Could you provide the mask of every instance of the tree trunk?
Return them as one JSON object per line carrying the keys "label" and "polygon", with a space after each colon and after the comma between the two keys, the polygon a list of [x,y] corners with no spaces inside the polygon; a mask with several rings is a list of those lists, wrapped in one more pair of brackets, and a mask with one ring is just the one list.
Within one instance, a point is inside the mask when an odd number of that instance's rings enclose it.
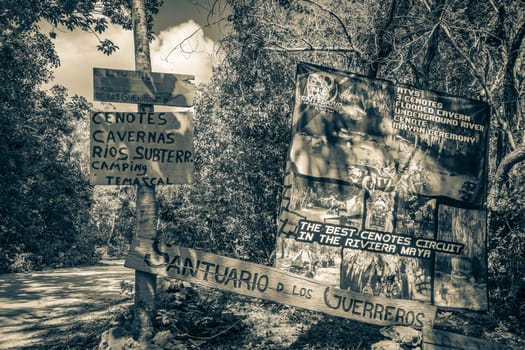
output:
{"label": "tree trunk", "polygon": [[516,149],[505,156],[498,167],[495,176],[494,182],[491,188],[488,199],[488,208],[496,212],[500,210],[495,206],[499,198],[504,184],[508,178],[509,173],[515,165],[521,162],[525,161],[525,144],[522,144]]}
{"label": "tree trunk", "polygon": [[[153,315],[155,307],[156,283],[156,275],[136,270],[135,275],[135,331],[137,339],[142,342],[149,340],[153,334]],[[141,239],[153,241],[156,237],[156,227],[158,216],[158,211],[154,186],[147,186],[137,185],[137,218],[135,239]],[[133,0],[132,5],[132,13],[134,34],[135,56],[135,70],[148,73],[151,73],[151,66],[149,45],[146,12],[143,0]],[[153,112],[153,105],[147,105],[139,104],[138,107],[139,112]]]}

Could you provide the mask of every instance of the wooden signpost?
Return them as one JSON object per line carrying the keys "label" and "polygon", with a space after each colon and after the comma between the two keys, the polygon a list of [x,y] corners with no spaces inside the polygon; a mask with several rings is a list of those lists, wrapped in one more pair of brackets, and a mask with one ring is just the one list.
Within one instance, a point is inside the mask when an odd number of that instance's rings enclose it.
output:
{"label": "wooden signpost", "polygon": [[376,297],[330,287],[318,281],[300,276],[275,268],[192,249],[176,246],[169,247],[165,246],[154,247],[149,240],[135,240],[126,259],[125,266],[138,270],[168,278],[173,278],[223,290],[325,313],[375,325],[402,325],[420,328],[434,320],[437,307],[414,301]]}
{"label": "wooden signpost", "polygon": [[[135,270],[135,296],[134,300],[135,312],[135,330],[139,340],[144,341],[150,339],[153,334],[153,313],[155,308],[156,290],[157,281],[156,276],[145,272]],[[137,212],[137,220],[134,238],[135,239],[139,233],[146,239],[155,239],[156,233],[156,226],[158,218],[158,207],[155,190],[155,186],[151,186],[137,185],[137,192],[136,202]],[[135,70],[148,73],[151,72],[151,63],[148,36],[146,13],[143,0],[132,0],[132,14],[134,38],[135,64]],[[138,112],[152,113],[154,110],[152,105],[138,104]]]}
{"label": "wooden signpost", "polygon": [[[91,148],[90,183],[94,185],[137,185],[137,219],[134,239],[139,239],[153,242],[157,235],[158,208],[155,191],[156,185],[163,185],[191,183],[193,179],[193,141],[192,112],[178,113],[154,113],[153,104],[183,107],[192,107],[195,90],[192,75],[152,73],[150,55],[146,14],[143,0],[132,0],[132,16],[134,37],[135,71],[97,68],[93,68],[94,99],[100,101],[130,103],[138,103],[138,112],[95,112],[91,114]],[[148,340],[152,335],[153,328],[152,315],[155,305],[157,276],[143,271],[135,270],[135,330],[138,340]]]}

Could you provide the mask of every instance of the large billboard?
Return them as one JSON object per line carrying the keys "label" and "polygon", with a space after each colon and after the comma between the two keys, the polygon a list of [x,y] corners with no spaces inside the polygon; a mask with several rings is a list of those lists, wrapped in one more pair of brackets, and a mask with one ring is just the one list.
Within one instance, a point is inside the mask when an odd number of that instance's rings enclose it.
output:
{"label": "large billboard", "polygon": [[489,107],[486,103],[421,89],[305,63],[297,66],[295,103],[285,188],[281,207],[276,255],[276,267],[307,276],[346,290],[382,297],[421,301],[442,307],[487,310],[486,211],[485,207],[487,180],[487,147],[489,120]]}

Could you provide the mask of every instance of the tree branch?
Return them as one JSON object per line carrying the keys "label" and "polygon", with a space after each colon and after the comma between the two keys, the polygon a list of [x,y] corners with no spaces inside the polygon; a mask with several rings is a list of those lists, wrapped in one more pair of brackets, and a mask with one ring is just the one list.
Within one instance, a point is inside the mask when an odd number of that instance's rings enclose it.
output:
{"label": "tree branch", "polygon": [[524,40],[525,36],[525,23],[524,21],[512,41],[508,53],[508,59],[505,66],[505,72],[503,97],[505,116],[509,124],[515,118],[519,118],[518,108],[519,92],[517,88],[516,68]]}
{"label": "tree branch", "polygon": [[490,96],[487,85],[482,75],[478,72],[474,63],[466,53],[461,49],[452,35],[447,24],[443,22],[440,22],[439,26],[446,35],[447,38],[457,53],[460,54],[467,63],[470,69],[470,70],[474,77],[479,83],[485,92],[488,98]]}
{"label": "tree branch", "polygon": [[521,162],[525,161],[525,144],[520,146],[505,156],[501,162],[496,172],[494,182],[491,188],[488,199],[487,204],[490,210],[498,211],[498,208],[496,208],[496,204],[501,194],[501,191],[504,185],[508,178],[509,173],[515,165]]}
{"label": "tree branch", "polygon": [[430,33],[430,35],[426,43],[426,49],[425,51],[422,69],[423,78],[423,82],[428,89],[428,84],[430,80],[430,70],[434,59],[438,50],[440,31],[440,23],[442,19],[443,8],[444,8],[441,0],[439,0],[434,3],[434,9],[428,7],[429,15],[433,17],[433,20],[437,22],[433,27]]}
{"label": "tree branch", "polygon": [[322,11],[326,12],[327,13],[337,21],[343,32],[344,36],[345,36],[348,43],[352,48],[352,50],[345,50],[345,52],[351,52],[356,53],[361,60],[365,61],[361,52],[354,46],[352,38],[346,27],[346,26],[340,17],[332,11],[329,10],[324,7],[320,4],[314,1],[310,0],[301,0],[317,7]]}
{"label": "tree branch", "polygon": [[[448,27],[445,23],[441,23],[440,26],[445,34],[447,38],[452,45],[455,50],[462,56],[467,63],[474,77],[479,83],[482,87],[489,102],[493,105],[495,104],[492,101],[492,96],[486,83],[482,75],[478,72],[474,63],[462,49],[457,44],[452,36]],[[505,119],[494,109],[494,114],[497,118],[498,122],[507,136],[511,149],[515,149],[516,147],[512,133]]]}
{"label": "tree branch", "polygon": [[338,48],[316,47],[308,46],[310,47],[279,47],[273,46],[275,47],[264,47],[263,50],[277,52],[286,52],[290,53],[305,52],[324,52],[345,53],[359,53],[353,48],[348,48],[344,47]]}
{"label": "tree branch", "polygon": [[197,29],[190,34],[180,42],[173,47],[163,59],[165,61],[167,61],[170,55],[178,48],[180,48],[182,52],[188,53],[181,46],[193,37],[199,32],[204,30],[204,28],[208,28],[221,22],[226,20],[226,18],[221,18],[216,21],[212,23],[207,24],[204,26],[202,26]]}

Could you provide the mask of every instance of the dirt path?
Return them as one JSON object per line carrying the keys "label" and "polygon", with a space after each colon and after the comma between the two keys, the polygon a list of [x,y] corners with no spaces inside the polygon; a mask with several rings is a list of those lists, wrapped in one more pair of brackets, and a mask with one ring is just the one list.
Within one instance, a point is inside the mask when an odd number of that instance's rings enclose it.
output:
{"label": "dirt path", "polygon": [[133,282],[134,278],[134,270],[123,267],[123,261],[104,261],[102,266],[60,269],[41,272],[13,274],[0,274],[0,349],[17,349],[32,346],[36,348],[52,348],[58,341],[75,343],[75,338],[94,330],[97,323],[100,327],[113,316],[113,310],[122,305],[127,305],[133,302],[132,297],[121,293],[120,283],[124,280]]}

